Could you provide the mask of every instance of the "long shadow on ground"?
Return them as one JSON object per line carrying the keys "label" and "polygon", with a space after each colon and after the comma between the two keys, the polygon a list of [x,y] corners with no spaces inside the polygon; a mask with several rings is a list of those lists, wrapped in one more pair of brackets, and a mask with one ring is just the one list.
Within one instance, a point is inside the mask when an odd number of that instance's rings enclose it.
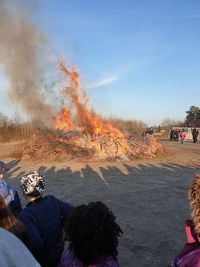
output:
{"label": "long shadow on ground", "polygon": [[[38,169],[46,176],[46,194],[52,194],[66,202],[70,202],[76,205],[93,201],[101,200],[111,208],[116,216],[118,222],[123,229],[124,233],[120,240],[119,250],[120,266],[125,267],[165,267],[169,266],[171,260],[180,250],[185,242],[184,229],[184,220],[189,217],[189,211],[187,197],[187,192],[189,183],[194,174],[200,172],[200,166],[195,168],[172,164],[146,165],[141,164],[136,167],[126,164],[123,165],[123,171],[115,166],[100,167],[98,172],[93,169],[91,165],[87,165],[79,171],[73,172],[71,168],[66,164],[63,169],[56,170],[56,166],[49,168],[42,166]],[[9,183],[19,191],[21,197],[19,186],[19,180],[24,171],[20,169],[18,161],[13,161],[8,164],[10,168],[10,176]]]}

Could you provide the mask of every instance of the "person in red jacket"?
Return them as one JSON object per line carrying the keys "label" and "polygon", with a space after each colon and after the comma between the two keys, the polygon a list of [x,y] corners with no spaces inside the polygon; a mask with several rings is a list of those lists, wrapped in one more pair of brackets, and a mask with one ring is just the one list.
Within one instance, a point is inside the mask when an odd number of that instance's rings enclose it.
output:
{"label": "person in red jacket", "polygon": [[183,129],[182,132],[181,130],[179,134],[180,138],[180,142],[182,145],[185,139],[186,135],[186,134]]}

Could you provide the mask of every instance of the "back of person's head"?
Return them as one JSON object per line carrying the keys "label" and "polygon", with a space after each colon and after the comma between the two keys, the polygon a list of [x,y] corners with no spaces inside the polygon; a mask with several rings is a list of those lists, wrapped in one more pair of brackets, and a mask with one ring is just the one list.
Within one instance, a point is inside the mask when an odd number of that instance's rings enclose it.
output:
{"label": "back of person's head", "polygon": [[102,202],[98,201],[99,202],[92,202],[87,205],[82,205],[75,208],[68,218],[65,225],[64,230],[64,234],[65,240],[70,242],[69,247],[73,253],[75,257],[81,261],[84,265],[95,264],[103,257],[111,256],[116,260],[118,253],[117,249],[118,245],[118,238],[122,233],[120,226],[115,222],[116,217],[115,217],[110,209]]}
{"label": "back of person's head", "polygon": [[25,196],[32,197],[38,197],[42,196],[42,195],[44,191],[45,185],[44,180],[44,176],[42,175],[37,171],[33,171],[27,174],[22,177],[20,183],[22,191]]}
{"label": "back of person's head", "polygon": [[200,234],[200,174],[197,174],[190,184],[189,193],[190,205],[192,214],[192,218],[195,226],[195,232],[198,234]]}
{"label": "back of person's head", "polygon": [[15,235],[24,242],[26,246],[29,246],[29,238],[26,230],[24,225],[14,216],[9,208],[6,204],[3,197],[0,194],[0,227],[5,229],[6,230],[7,230]]}
{"label": "back of person's head", "polygon": [[16,224],[16,219],[12,213],[11,212],[9,208],[6,204],[4,200],[4,199],[0,193],[0,227],[4,228],[4,229],[8,230]]}

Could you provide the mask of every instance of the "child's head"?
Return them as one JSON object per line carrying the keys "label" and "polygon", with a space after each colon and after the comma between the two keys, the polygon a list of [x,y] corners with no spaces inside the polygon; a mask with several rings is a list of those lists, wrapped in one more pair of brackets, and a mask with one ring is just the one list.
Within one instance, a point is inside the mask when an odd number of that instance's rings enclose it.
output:
{"label": "child's head", "polygon": [[200,234],[200,176],[198,173],[192,181],[190,185],[189,192],[189,196],[191,209],[193,222],[194,222],[195,228],[196,233]]}
{"label": "child's head", "polygon": [[5,163],[1,161],[0,162],[0,179],[4,179],[5,176],[7,172],[7,168]]}
{"label": "child's head", "polygon": [[79,259],[84,265],[87,265],[98,262],[99,259],[104,256],[111,256],[116,259],[118,252],[117,253],[118,242],[118,238],[122,232],[120,226],[116,223],[115,218],[112,212],[106,205],[99,201],[97,202],[92,202],[87,205],[82,205],[75,208],[67,220],[64,229],[65,240],[70,241],[69,248],[73,252],[75,257]]}
{"label": "child's head", "polygon": [[41,197],[44,191],[45,186],[44,181],[44,177],[40,173],[36,171],[33,171],[27,174],[22,177],[20,182],[21,186],[21,188],[23,195],[24,195],[31,198],[36,198]]}

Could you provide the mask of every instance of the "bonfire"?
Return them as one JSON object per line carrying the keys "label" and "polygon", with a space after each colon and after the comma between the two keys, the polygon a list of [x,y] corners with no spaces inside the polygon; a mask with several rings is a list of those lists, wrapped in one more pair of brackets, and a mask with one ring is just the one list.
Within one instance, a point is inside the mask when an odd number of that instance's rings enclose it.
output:
{"label": "bonfire", "polygon": [[63,97],[68,99],[69,105],[62,108],[57,114],[54,119],[54,125],[53,129],[49,129],[42,133],[37,135],[34,139],[19,146],[13,151],[12,155],[18,157],[35,159],[46,158],[58,159],[99,160],[131,160],[144,157],[150,158],[154,158],[161,149],[162,151],[162,146],[154,139],[148,141],[139,139],[121,131],[105,121],[94,111],[89,108],[88,97],[81,86],[80,77],[75,67],[68,67],[61,62],[59,62],[59,69],[62,73],[64,77],[61,90]]}

